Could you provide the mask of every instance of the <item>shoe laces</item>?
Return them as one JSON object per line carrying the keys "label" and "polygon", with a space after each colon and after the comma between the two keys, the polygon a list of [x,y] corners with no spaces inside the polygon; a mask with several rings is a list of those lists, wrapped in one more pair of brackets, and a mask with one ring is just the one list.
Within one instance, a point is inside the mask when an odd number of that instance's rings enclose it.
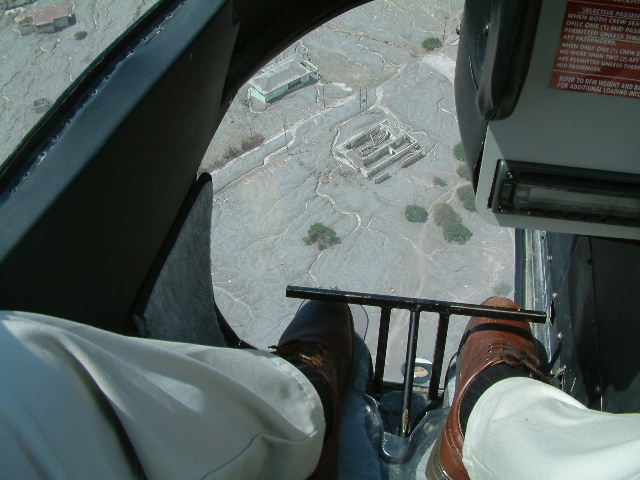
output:
{"label": "shoe laces", "polygon": [[321,343],[301,340],[290,340],[280,345],[272,345],[267,347],[274,350],[274,354],[290,362],[299,361],[316,369],[327,381],[330,385],[336,381],[337,367],[335,360],[336,356],[333,350]]}
{"label": "shoe laces", "polygon": [[537,357],[528,351],[515,348],[512,344],[503,342],[489,344],[488,354],[489,352],[488,360],[495,364],[500,363],[505,363],[512,367],[521,369],[529,372],[531,378],[548,383],[548,377],[540,370],[541,362]]}

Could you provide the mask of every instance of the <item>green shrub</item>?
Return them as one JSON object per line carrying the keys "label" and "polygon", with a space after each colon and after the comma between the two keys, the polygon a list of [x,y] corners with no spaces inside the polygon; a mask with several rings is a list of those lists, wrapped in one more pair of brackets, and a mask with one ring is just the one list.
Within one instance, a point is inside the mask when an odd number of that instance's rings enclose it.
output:
{"label": "green shrub", "polygon": [[439,38],[435,37],[427,37],[422,43],[423,48],[424,48],[428,51],[436,49],[441,47],[442,46],[442,42]]}
{"label": "green shrub", "polygon": [[82,40],[87,37],[88,33],[86,31],[83,30],[75,32],[74,37],[77,40]]}
{"label": "green shrub", "polygon": [[433,220],[436,225],[441,226],[453,222],[460,222],[461,220],[460,216],[453,209],[449,204],[443,203],[439,203],[434,206],[433,211]]}
{"label": "green shrub", "polygon": [[450,243],[454,243],[463,244],[467,242],[471,237],[472,233],[465,225],[460,222],[453,222],[446,224],[443,228],[443,235],[446,241]]}
{"label": "green shrub", "polygon": [[418,205],[407,205],[405,209],[405,217],[409,222],[416,223],[423,223],[427,221],[428,217],[427,211],[422,207]]}
{"label": "green shrub", "polygon": [[449,204],[443,203],[439,203],[434,206],[432,215],[434,223],[442,228],[443,236],[447,242],[452,243],[464,244],[471,238],[472,232],[463,224],[460,216]]}
{"label": "green shrub", "polygon": [[321,223],[315,223],[309,228],[307,236],[303,238],[303,242],[307,245],[316,244],[321,251],[335,244],[339,243],[339,241],[334,230]]}
{"label": "green shrub", "polygon": [[465,179],[470,181],[471,179],[471,174],[466,164],[462,163],[456,168],[456,173],[461,177]]}
{"label": "green shrub", "polygon": [[469,184],[465,184],[457,189],[456,192],[457,197],[461,200],[465,209],[472,212],[476,211],[475,202],[475,194],[471,185]]}
{"label": "green shrub", "polygon": [[457,161],[465,161],[465,156],[464,149],[461,143],[457,143],[452,149],[453,154]]}
{"label": "green shrub", "polygon": [[446,187],[447,186],[447,182],[445,180],[440,177],[435,176],[433,180],[433,184],[436,186],[442,187]]}

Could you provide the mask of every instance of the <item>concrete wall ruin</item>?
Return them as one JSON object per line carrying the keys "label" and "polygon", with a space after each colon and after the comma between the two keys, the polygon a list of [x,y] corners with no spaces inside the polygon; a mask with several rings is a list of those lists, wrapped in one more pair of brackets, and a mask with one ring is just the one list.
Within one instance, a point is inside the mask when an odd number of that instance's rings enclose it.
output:
{"label": "concrete wall ruin", "polygon": [[426,156],[417,141],[406,132],[401,125],[388,119],[355,135],[338,147],[338,151],[344,156],[367,178],[373,178],[375,183],[380,183],[391,177],[390,168],[397,164],[399,168],[407,168]]}

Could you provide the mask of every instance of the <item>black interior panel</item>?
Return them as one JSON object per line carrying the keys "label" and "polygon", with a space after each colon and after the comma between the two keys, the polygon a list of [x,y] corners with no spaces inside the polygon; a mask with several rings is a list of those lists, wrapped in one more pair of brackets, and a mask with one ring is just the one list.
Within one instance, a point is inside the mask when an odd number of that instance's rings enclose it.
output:
{"label": "black interior panel", "polygon": [[19,146],[0,173],[0,308],[45,313],[115,331],[136,334],[131,319],[132,304],[195,178],[199,164],[229,102],[244,80],[292,41],[327,19],[364,1],[336,0],[328,2],[281,0],[258,9],[255,2],[214,0],[163,0],[126,33],[71,86]]}
{"label": "black interior panel", "polygon": [[640,291],[640,242],[600,238],[593,238],[591,243],[596,301],[598,342],[597,349],[600,355],[601,379],[601,388],[603,396],[603,410],[616,413],[636,413],[640,411],[640,320],[635,302]]}
{"label": "black interior panel", "polygon": [[587,406],[609,412],[622,413],[639,412],[640,405],[640,324],[633,300],[640,288],[640,242],[564,234],[546,233],[548,259],[546,269],[548,273],[549,290],[553,293],[554,331],[560,338],[560,349],[555,369],[563,372],[561,386],[567,392]]}
{"label": "black interior panel", "polygon": [[554,326],[561,339],[559,355],[557,367],[564,370],[562,378],[562,389],[586,405],[599,407],[599,394],[597,388],[599,384],[599,356],[597,350],[597,333],[594,328],[596,321],[596,314],[594,293],[590,237],[551,233],[546,234],[548,258],[547,265],[554,309]]}
{"label": "black interior panel", "polygon": [[[481,70],[475,72],[478,84],[477,104],[481,115],[487,120],[497,120],[507,118],[514,110],[527,73],[540,10],[540,0],[491,0],[490,24],[484,26],[478,25],[476,29],[486,29],[486,50],[483,55]],[[484,35],[476,35],[477,39]]]}
{"label": "black interior panel", "polygon": [[219,310],[215,302],[211,274],[211,237],[213,192],[211,175],[203,172],[191,188],[142,285],[134,303],[132,313],[140,337],[217,346],[230,346],[242,348],[253,348],[238,337]]}
{"label": "black interior panel", "polygon": [[132,324],[128,322],[130,306],[195,177],[197,168],[223,113],[219,104],[236,32],[230,5],[222,1],[190,0],[179,4],[169,20],[162,16],[162,34],[121,46],[129,55],[104,70],[110,77],[94,88],[95,94],[80,107],[65,104],[70,123],[47,153],[43,163],[32,167],[28,174],[0,206],[0,308],[41,312],[117,331],[132,332]]}

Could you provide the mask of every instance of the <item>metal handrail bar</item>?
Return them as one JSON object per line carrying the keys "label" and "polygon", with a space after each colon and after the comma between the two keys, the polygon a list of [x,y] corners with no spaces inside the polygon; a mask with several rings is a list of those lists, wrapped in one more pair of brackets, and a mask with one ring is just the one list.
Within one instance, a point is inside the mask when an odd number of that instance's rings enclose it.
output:
{"label": "metal handrail bar", "polygon": [[393,308],[441,313],[452,315],[472,316],[525,321],[537,323],[546,323],[546,316],[544,312],[521,309],[513,309],[480,305],[405,297],[315,288],[288,285],[286,289],[286,296],[292,298],[310,299],[373,306],[384,308]]}
{"label": "metal handrail bar", "polygon": [[521,309],[515,309],[405,297],[394,296],[296,286],[286,286],[286,297],[380,307],[381,311],[376,360],[373,383],[374,393],[381,393],[383,381],[391,313],[391,308],[410,310],[410,318],[403,386],[403,393],[401,417],[399,428],[399,434],[404,437],[409,437],[411,400],[412,395],[420,312],[437,312],[439,316],[428,395],[431,401],[438,401],[440,381],[450,315],[482,317],[539,323],[546,323],[546,313]]}

